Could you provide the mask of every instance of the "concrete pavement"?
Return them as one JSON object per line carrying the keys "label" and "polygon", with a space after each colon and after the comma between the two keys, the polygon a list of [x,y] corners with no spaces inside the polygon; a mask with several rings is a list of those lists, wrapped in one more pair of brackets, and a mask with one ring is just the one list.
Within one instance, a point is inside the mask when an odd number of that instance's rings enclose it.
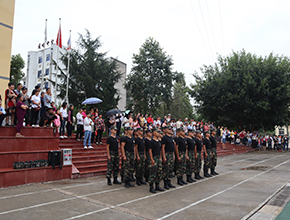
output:
{"label": "concrete pavement", "polygon": [[[97,177],[82,179],[76,179],[47,183],[0,189],[0,219],[224,219],[240,219],[253,217],[261,209],[261,204],[265,204],[279,189],[287,184],[290,178],[290,153],[265,152],[261,151],[223,157],[218,159],[217,171],[220,175],[202,180],[186,185],[154,194],[148,192],[149,186],[138,186],[127,189],[122,185],[107,186],[105,177]],[[171,181],[176,186],[176,177]]]}

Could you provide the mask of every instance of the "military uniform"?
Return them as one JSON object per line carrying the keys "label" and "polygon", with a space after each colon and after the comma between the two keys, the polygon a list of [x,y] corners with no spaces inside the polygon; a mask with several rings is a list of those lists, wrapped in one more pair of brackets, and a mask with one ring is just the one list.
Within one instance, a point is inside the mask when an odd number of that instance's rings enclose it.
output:
{"label": "military uniform", "polygon": [[145,146],[146,156],[144,176],[146,180],[147,183],[149,179],[149,174],[150,158],[149,153],[150,141],[152,141],[147,138],[145,138]]}
{"label": "military uniform", "polygon": [[174,166],[174,155],[175,143],[173,137],[167,136],[169,135],[165,135],[162,137],[161,144],[164,145],[165,145],[164,151],[165,149],[165,155],[166,161],[167,162],[163,163],[162,169],[164,182],[164,188],[168,189],[169,187],[173,188],[176,186],[173,186],[170,182],[170,176],[173,172]]}
{"label": "military uniform", "polygon": [[135,141],[133,137],[131,138],[127,136],[125,136],[121,138],[120,143],[125,143],[124,150],[125,151],[126,161],[123,161],[124,176],[125,184],[127,181],[127,185],[133,178],[134,166],[134,147]]}
{"label": "military uniform", "polygon": [[183,179],[183,176],[186,172],[186,154],[187,144],[185,139],[181,137],[177,137],[176,140],[176,144],[178,147],[178,152],[180,160],[179,162],[177,159],[177,168],[176,172],[179,186],[180,185],[187,184]]}
{"label": "military uniform", "polygon": [[149,173],[149,181],[147,181],[151,184],[155,182],[155,183],[159,183],[161,181],[162,177],[162,166],[160,157],[161,149],[161,145],[160,141],[157,141],[153,139],[150,142],[150,149],[152,149],[152,155],[155,163],[152,165],[150,160]]}
{"label": "military uniform", "polygon": [[212,155],[211,166],[211,175],[219,175],[217,174],[219,173],[215,172],[215,168],[217,165],[217,149],[216,151],[217,145],[217,141],[215,137],[214,136],[210,136],[210,138],[209,138],[211,142],[211,151]]}
{"label": "military uniform", "polygon": [[211,166],[212,155],[211,150],[211,143],[209,139],[205,138],[203,140],[203,144],[205,145],[207,156],[205,155],[205,151],[203,155],[204,157],[204,176],[206,177],[210,177],[212,176],[208,174],[208,170]]}
{"label": "military uniform", "polygon": [[194,151],[195,147],[195,143],[194,139],[190,138],[187,138],[186,140],[188,147],[188,154],[189,160],[186,161],[186,168],[187,182],[196,182],[191,177],[195,170],[195,155]]}
{"label": "military uniform", "polygon": [[137,144],[137,148],[140,159],[139,162],[136,158],[136,173],[137,185],[145,184],[147,183],[142,180],[144,179],[142,179],[145,173],[145,161],[144,146],[145,144],[143,138],[142,139],[138,137],[136,138],[135,139],[135,144]]}
{"label": "military uniform", "polygon": [[107,172],[106,176],[107,178],[111,178],[111,175],[113,171],[113,176],[115,179],[118,175],[119,171],[119,156],[118,145],[118,141],[116,137],[113,137],[111,136],[107,138],[107,144],[109,145],[110,153],[111,160],[108,160],[107,163]]}
{"label": "military uniform", "polygon": [[194,171],[195,175],[195,179],[202,179],[204,178],[199,175],[201,169],[202,163],[201,154],[202,144],[203,146],[203,141],[198,139],[199,138],[194,138],[197,150],[196,154],[195,165]]}

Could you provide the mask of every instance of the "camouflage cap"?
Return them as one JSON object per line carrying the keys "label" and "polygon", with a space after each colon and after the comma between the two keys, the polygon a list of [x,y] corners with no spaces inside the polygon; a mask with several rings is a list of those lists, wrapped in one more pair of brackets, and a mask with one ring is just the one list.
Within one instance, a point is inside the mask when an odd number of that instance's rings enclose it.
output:
{"label": "camouflage cap", "polygon": [[112,126],[111,129],[112,130],[118,130],[116,126]]}
{"label": "camouflage cap", "polygon": [[143,128],[139,127],[135,129],[137,130],[135,131],[143,131]]}
{"label": "camouflage cap", "polygon": [[133,128],[131,127],[126,127],[125,130],[133,130]]}

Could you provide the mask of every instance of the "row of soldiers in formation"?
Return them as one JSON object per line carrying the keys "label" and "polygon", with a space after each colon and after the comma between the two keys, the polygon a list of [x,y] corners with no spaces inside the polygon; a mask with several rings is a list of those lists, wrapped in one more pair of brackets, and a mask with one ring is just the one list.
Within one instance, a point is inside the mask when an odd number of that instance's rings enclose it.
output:
{"label": "row of soldiers in formation", "polygon": [[[170,178],[174,177],[173,171],[177,177],[177,184],[182,185],[197,181],[192,178],[193,172],[196,180],[203,179],[200,175],[201,166],[202,164],[201,153],[203,149],[204,163],[203,169],[204,171],[204,177],[210,177],[218,174],[215,170],[217,163],[217,155],[216,148],[217,142],[215,136],[217,131],[205,132],[205,138],[202,138],[201,131],[188,130],[188,134],[184,132],[183,128],[177,129],[176,137],[173,137],[172,127],[168,126],[162,127],[162,131],[156,128],[144,131],[141,127],[136,129],[133,137],[133,130],[130,126],[125,129],[125,135],[120,138],[120,143],[122,162],[121,170],[120,174],[122,179],[121,183],[117,179],[119,171],[119,145],[116,136],[117,129],[114,125],[111,130],[111,135],[107,140],[107,151],[108,155],[107,174],[108,185],[112,185],[111,180],[111,175],[113,174],[114,184],[118,184],[125,183],[126,188],[135,187],[131,182],[135,181],[133,174],[135,170],[136,184],[140,185],[149,183],[150,187],[149,191],[156,194],[156,191],[165,191],[158,185],[163,178],[165,189],[176,188],[171,183]],[[186,173],[186,181],[182,178]],[[155,182],[155,189],[153,185]],[[209,168],[211,172],[209,174]],[[145,182],[143,178],[145,176]]]}

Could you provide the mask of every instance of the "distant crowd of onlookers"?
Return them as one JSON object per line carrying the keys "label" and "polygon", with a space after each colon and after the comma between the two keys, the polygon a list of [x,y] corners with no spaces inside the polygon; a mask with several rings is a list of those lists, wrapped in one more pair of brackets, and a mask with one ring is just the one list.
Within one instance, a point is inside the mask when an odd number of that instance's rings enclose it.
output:
{"label": "distant crowd of onlookers", "polygon": [[6,126],[16,125],[16,137],[24,137],[19,131],[23,125],[30,127],[54,127],[54,135],[63,138],[71,137],[75,122],[77,126],[76,131],[76,138],[79,142],[84,136],[84,148],[92,148],[91,143],[102,144],[102,134],[107,128],[110,136],[110,129],[113,125],[117,127],[117,136],[120,137],[121,127],[132,127],[134,130],[141,126],[144,130],[168,126],[172,126],[173,135],[176,135],[176,129],[182,127],[186,133],[189,129],[195,131],[200,131],[202,135],[206,132],[216,128],[217,141],[223,144],[228,143],[238,145],[242,144],[249,147],[266,150],[288,150],[288,145],[289,139],[287,135],[283,136],[275,136],[268,134],[262,135],[257,132],[251,132],[244,130],[239,132],[220,126],[215,127],[212,122],[197,121],[193,119],[172,119],[170,113],[162,118],[158,117],[153,118],[151,114],[141,114],[139,113],[134,115],[129,111],[108,116],[106,125],[101,113],[100,115],[97,108],[90,108],[88,112],[86,108],[80,109],[74,118],[73,114],[74,106],[63,102],[59,109],[56,108],[52,100],[51,89],[47,87],[46,92],[40,92],[40,86],[36,86],[29,97],[28,90],[19,83],[15,89],[14,83],[9,83],[5,93],[5,97],[3,101],[0,94],[0,125],[1,127],[5,118]]}

